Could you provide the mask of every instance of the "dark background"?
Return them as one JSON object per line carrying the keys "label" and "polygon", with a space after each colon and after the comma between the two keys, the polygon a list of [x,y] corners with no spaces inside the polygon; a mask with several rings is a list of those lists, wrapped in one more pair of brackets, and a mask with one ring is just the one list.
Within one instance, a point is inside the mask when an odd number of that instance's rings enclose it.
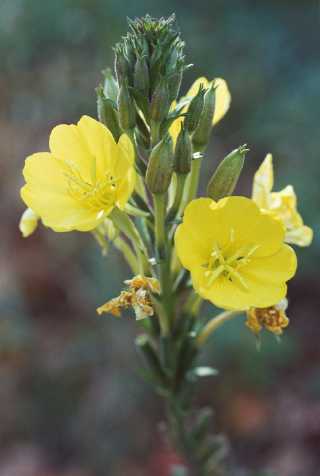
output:
{"label": "dark background", "polygon": [[[188,61],[196,65],[185,77],[184,92],[198,75],[221,76],[228,81],[233,97],[231,111],[216,128],[202,175],[207,177],[221,158],[233,148],[247,141],[251,149],[238,191],[250,195],[252,175],[267,152],[273,152],[276,169],[276,189],[292,182],[296,188],[305,222],[315,228],[315,238],[311,248],[298,250],[299,274],[290,286],[290,325],[280,346],[271,336],[264,336],[261,352],[256,352],[254,339],[241,321],[227,324],[209,347],[207,359],[220,370],[220,376],[204,381],[199,390],[199,401],[216,407],[215,427],[229,434],[234,462],[239,466],[239,475],[259,475],[263,469],[277,476],[317,476],[320,464],[319,259],[320,139],[319,135],[320,89],[319,29],[320,23],[320,2],[311,0],[225,1],[221,0],[193,1],[55,0],[0,0],[0,186],[1,230],[0,253],[0,476],[148,476],[166,476],[168,463],[176,458],[167,447],[157,425],[163,414],[162,404],[138,375],[138,359],[133,342],[136,329],[133,320],[96,317],[95,307],[120,290],[122,281],[128,277],[126,266],[114,251],[104,260],[90,235],[78,233],[56,234],[43,228],[27,240],[22,239],[18,230],[19,217],[24,208],[19,196],[25,155],[48,149],[48,133],[59,122],[75,122],[83,114],[95,115],[95,88],[101,78],[100,71],[112,62],[112,46],[126,30],[126,18],[146,14],[167,15],[175,11],[187,46]],[[208,306],[205,310],[209,316],[214,310]]]}

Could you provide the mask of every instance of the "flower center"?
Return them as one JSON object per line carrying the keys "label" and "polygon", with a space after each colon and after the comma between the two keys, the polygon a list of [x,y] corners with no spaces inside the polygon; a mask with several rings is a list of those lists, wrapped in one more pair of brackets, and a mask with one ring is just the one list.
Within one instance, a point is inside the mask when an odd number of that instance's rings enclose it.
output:
{"label": "flower center", "polygon": [[[210,287],[216,279],[222,276],[231,281],[241,286],[244,290],[248,290],[248,286],[244,278],[241,273],[241,268],[249,263],[253,255],[259,247],[259,245],[247,244],[249,245],[240,246],[235,252],[234,239],[234,233],[232,229],[229,243],[224,247],[219,246],[219,244],[215,242],[208,262],[205,266],[206,270],[205,274],[208,279],[207,286]],[[232,244],[232,252],[230,249]]]}
{"label": "flower center", "polygon": [[84,180],[79,171],[77,166],[70,162],[64,162],[65,174],[68,184],[68,191],[71,197],[78,201],[85,207],[96,211],[107,210],[115,204],[116,198],[117,184],[119,180],[114,177],[110,172],[106,172],[102,178],[97,179],[96,173],[95,160],[90,181]]}

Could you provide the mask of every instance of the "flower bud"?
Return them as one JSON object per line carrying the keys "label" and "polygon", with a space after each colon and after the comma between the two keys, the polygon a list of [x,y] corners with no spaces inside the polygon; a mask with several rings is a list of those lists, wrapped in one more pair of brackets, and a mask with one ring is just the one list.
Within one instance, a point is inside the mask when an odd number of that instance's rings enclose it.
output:
{"label": "flower bud", "polygon": [[172,75],[168,78],[168,85],[169,93],[170,103],[176,99],[179,93],[181,85],[183,74],[182,69],[179,69],[181,70],[177,72]]}
{"label": "flower bud", "polygon": [[151,103],[150,116],[154,121],[158,122],[162,122],[166,118],[169,111],[170,105],[168,87],[163,77],[158,83],[152,96]]}
{"label": "flower bud", "polygon": [[237,149],[233,150],[230,154],[225,157],[219,165],[213,175],[207,187],[207,195],[214,200],[218,200],[226,196],[231,195],[234,190],[237,183],[244,164],[245,153],[249,150],[245,144]]}
{"label": "flower bud", "polygon": [[114,102],[110,99],[105,97],[101,86],[96,89],[97,95],[97,108],[99,121],[106,125],[111,132],[114,138],[117,142],[121,134],[121,129],[119,124],[118,113],[115,106]]}
{"label": "flower bud", "polygon": [[119,87],[117,82],[115,78],[112,73],[110,68],[106,68],[102,73],[104,76],[104,81],[103,92],[105,97],[110,99],[116,103],[119,91]]}
{"label": "flower bud", "polygon": [[195,131],[192,139],[194,146],[196,150],[203,150],[207,145],[209,141],[212,128],[212,119],[214,114],[215,106],[215,91],[213,83],[210,88],[206,92],[204,96],[204,103],[203,110],[199,122]]}
{"label": "flower bud", "polygon": [[126,81],[122,85],[119,92],[118,99],[118,106],[120,125],[124,131],[129,130],[134,128],[136,123],[136,112],[134,102],[130,94]]}
{"label": "flower bud", "polygon": [[204,98],[205,90],[201,84],[199,90],[196,96],[192,100],[189,105],[187,114],[185,120],[185,126],[191,134],[196,128],[199,122],[202,112],[204,104]]}
{"label": "flower bud", "polygon": [[181,129],[177,139],[174,156],[174,170],[177,174],[181,174],[181,175],[189,173],[191,169],[192,151],[192,145],[189,133],[185,126],[182,124]]}
{"label": "flower bud", "polygon": [[163,194],[168,190],[173,172],[173,147],[172,140],[169,134],[167,134],[164,139],[157,144],[153,149],[150,155],[149,161],[146,174],[146,183],[150,191],[155,194]]}
{"label": "flower bud", "polygon": [[24,238],[25,238],[31,235],[36,229],[38,225],[39,217],[37,214],[35,214],[31,208],[27,208],[22,215],[19,224],[19,228]]}
{"label": "flower bud", "polygon": [[124,56],[122,49],[123,49],[120,45],[116,45],[115,50],[115,62],[114,66],[117,78],[117,79],[119,86],[123,82],[127,80],[129,70],[129,66]]}
{"label": "flower bud", "polygon": [[138,57],[135,64],[134,75],[134,87],[142,94],[147,97],[149,96],[149,74],[148,65],[145,57]]}

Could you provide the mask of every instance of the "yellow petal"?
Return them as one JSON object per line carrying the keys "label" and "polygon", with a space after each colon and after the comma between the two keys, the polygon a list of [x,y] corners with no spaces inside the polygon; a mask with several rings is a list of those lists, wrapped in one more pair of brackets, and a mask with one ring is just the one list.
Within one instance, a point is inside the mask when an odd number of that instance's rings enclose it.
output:
{"label": "yellow petal", "polygon": [[189,89],[186,95],[188,97],[195,97],[198,92],[201,85],[205,88],[208,88],[210,84],[210,83],[206,77],[200,77],[198,78],[197,78]]}
{"label": "yellow petal", "polygon": [[112,134],[102,123],[88,116],[83,116],[79,121],[77,126],[80,132],[84,148],[88,150],[90,155],[90,163],[91,181],[95,183],[95,178],[99,178],[103,177],[106,170],[112,163],[116,163],[118,158],[118,150]]}
{"label": "yellow petal", "polygon": [[235,241],[259,246],[255,253],[255,256],[266,256],[277,252],[284,238],[284,228],[280,221],[276,220],[270,216],[262,213],[256,204],[250,199],[240,196],[232,196],[223,199],[218,202],[218,207],[220,211],[220,230],[221,236],[224,229],[225,231],[225,237],[229,237],[228,229],[232,228]]}
{"label": "yellow petal", "polygon": [[251,307],[265,307],[270,306],[281,300],[286,296],[287,288],[286,283],[261,283],[247,278],[246,281],[247,289],[246,289],[231,281],[224,276],[220,276],[210,287],[207,286],[208,280],[205,274],[205,270],[199,268],[191,272],[193,285],[195,289],[201,297],[210,301],[215,305],[223,309],[238,310],[245,310]]}
{"label": "yellow petal", "polygon": [[270,256],[259,258],[252,258],[249,264],[248,264],[241,269],[245,279],[248,278],[251,280],[263,283],[274,283],[285,282],[292,278],[295,275],[297,267],[297,259],[294,250],[289,246],[285,244],[282,244],[278,252]]}
{"label": "yellow petal", "polygon": [[38,225],[39,217],[31,208],[27,208],[22,215],[19,224],[19,228],[24,238],[25,238],[31,235],[36,229]]}
{"label": "yellow petal", "polygon": [[302,226],[297,228],[289,230],[286,231],[285,240],[288,244],[289,243],[304,247],[308,246],[312,243],[313,237],[313,231],[310,227],[306,226]]}
{"label": "yellow petal", "polygon": [[68,187],[63,168],[58,160],[48,153],[38,153],[27,158],[23,172],[27,184],[21,190],[21,196],[24,201],[36,214],[40,216],[45,226],[52,228],[56,231],[69,231],[73,230],[86,231],[94,228],[102,218],[98,213],[84,208],[80,206],[79,202],[72,198],[68,192]]}
{"label": "yellow petal", "polygon": [[79,129],[76,125],[72,124],[69,125],[65,124],[61,124],[55,127],[54,127],[50,135],[49,142],[49,146],[53,156],[57,159],[63,161],[67,164],[81,176],[84,181],[91,182],[92,157],[83,139]]}
{"label": "yellow petal", "polygon": [[231,95],[227,84],[225,80],[221,78],[215,78],[214,83],[216,87],[215,92],[215,110],[212,122],[213,126],[219,122],[225,115],[230,108],[231,100]]}
{"label": "yellow petal", "polygon": [[273,173],[273,160],[271,154],[267,154],[266,158],[264,160],[256,172],[254,177],[253,184],[252,197],[259,207],[267,209],[269,208],[269,195],[273,187],[273,180],[274,182]]}
{"label": "yellow petal", "polygon": [[178,226],[175,236],[175,244],[178,257],[185,268],[190,269],[194,266],[203,264],[208,261],[213,245],[213,240],[214,232],[216,228],[215,217],[212,206],[215,202],[209,198],[199,198],[191,202],[186,208],[184,214],[183,224]]}

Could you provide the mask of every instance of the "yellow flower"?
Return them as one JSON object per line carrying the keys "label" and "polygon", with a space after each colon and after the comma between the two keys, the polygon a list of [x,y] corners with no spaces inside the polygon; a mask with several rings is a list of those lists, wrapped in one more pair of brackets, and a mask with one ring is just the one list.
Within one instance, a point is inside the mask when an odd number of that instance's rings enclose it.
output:
{"label": "yellow flower", "polygon": [[154,311],[151,298],[151,294],[160,294],[160,288],[159,281],[154,278],[138,276],[133,277],[131,280],[126,280],[125,283],[128,287],[128,290],[122,291],[119,296],[108,301],[97,309],[98,314],[109,313],[117,317],[121,316],[121,311],[130,307],[132,307],[135,313],[137,321],[154,315]]}
{"label": "yellow flower", "polygon": [[283,299],[276,305],[264,308],[250,308],[247,312],[247,318],[246,325],[254,334],[258,335],[263,328],[264,328],[278,336],[282,334],[284,329],[289,325],[289,320],[285,312],[288,304],[287,299]]}
{"label": "yellow flower", "polygon": [[[222,119],[229,109],[231,101],[231,97],[229,89],[227,84],[225,80],[221,78],[216,78],[213,80],[216,87],[215,98],[215,109],[214,114],[212,120],[212,125],[215,125]],[[211,85],[212,81],[208,81],[206,77],[200,77],[193,83],[186,96],[190,98],[194,97],[198,92],[199,88],[201,84],[207,89]],[[181,128],[181,124],[184,120],[184,117],[179,117],[170,125],[169,131],[175,144]],[[182,112],[186,112],[188,109],[187,105]],[[172,105],[172,110],[176,105],[175,101]],[[183,101],[184,98],[180,99]]]}
{"label": "yellow flower", "polygon": [[25,238],[31,235],[36,229],[38,225],[39,217],[38,215],[34,213],[32,209],[28,208],[27,208],[22,215],[19,224],[19,228],[24,238]]}
{"label": "yellow flower", "polygon": [[50,153],[42,152],[34,154],[27,158],[23,172],[26,184],[21,190],[21,196],[24,201],[41,219],[44,224],[59,232],[64,232],[73,230],[88,231],[93,229],[116,207],[123,208],[128,200],[134,188],[135,183],[134,152],[130,139],[125,135],[121,136],[118,143],[115,142],[111,133],[105,126],[91,117],[83,116],[77,125],[58,125],[52,130],[49,141]]}
{"label": "yellow flower", "polygon": [[182,224],[178,226],[175,236],[175,242],[178,256],[183,266],[190,271],[194,288],[199,295],[205,299],[222,308],[234,310],[243,310],[253,307],[267,307],[275,304],[285,297],[287,289],[286,281],[294,276],[296,269],[296,257],[292,248],[283,243],[284,235],[284,228],[280,222],[261,212],[257,206],[251,199],[237,196],[231,196],[220,200],[216,202],[209,198],[202,198],[194,200],[186,207]]}
{"label": "yellow flower", "polygon": [[309,246],[313,237],[313,232],[311,228],[304,225],[301,215],[297,212],[297,199],[293,188],[290,184],[279,192],[272,192],[273,184],[273,166],[272,155],[268,154],[255,174],[253,184],[252,198],[260,208],[282,222],[286,229],[285,242],[295,244],[301,246]]}

